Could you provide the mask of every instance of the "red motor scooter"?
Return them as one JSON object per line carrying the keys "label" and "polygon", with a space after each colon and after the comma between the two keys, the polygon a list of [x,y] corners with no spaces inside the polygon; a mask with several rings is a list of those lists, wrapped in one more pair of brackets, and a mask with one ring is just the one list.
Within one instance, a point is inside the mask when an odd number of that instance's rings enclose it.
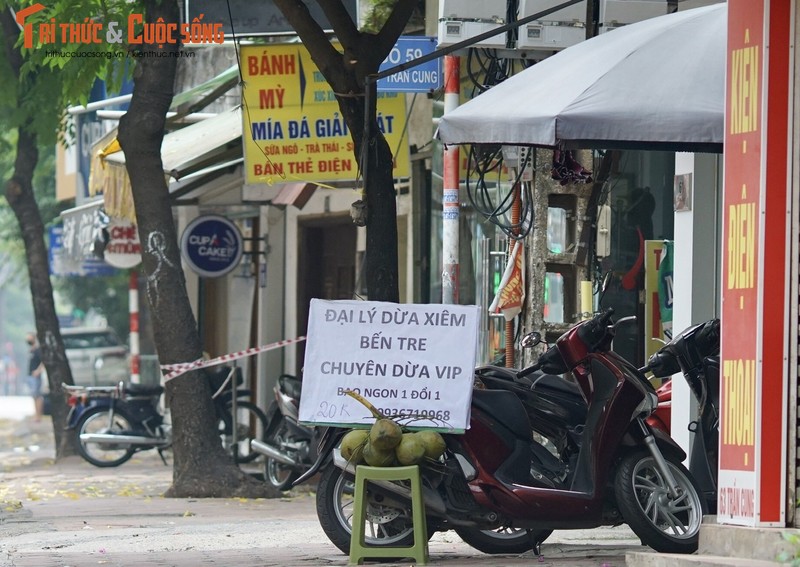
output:
{"label": "red motor scooter", "polygon": [[[695,552],[705,504],[690,472],[681,464],[686,455],[664,431],[645,422],[658,405],[654,388],[639,370],[609,349],[614,335],[611,309],[571,328],[530,367],[518,372],[508,369],[482,369],[475,378],[491,387],[473,390],[470,427],[464,434],[445,434],[447,449],[440,461],[423,466],[423,488],[429,532],[454,529],[469,545],[488,553],[519,553],[538,546],[555,529],[574,529],[627,523],[645,544],[660,552]],[[333,543],[347,554],[349,547],[353,498],[352,468],[337,452],[342,430],[330,429],[321,442],[318,460],[298,483],[322,470],[317,490],[317,508],[321,526]],[[409,488],[392,482],[374,482],[368,486],[366,542],[371,545],[408,545],[413,540]],[[525,346],[536,343],[536,333],[523,340]],[[555,375],[571,372],[574,382]],[[514,373],[513,379],[499,377],[503,372]]]}

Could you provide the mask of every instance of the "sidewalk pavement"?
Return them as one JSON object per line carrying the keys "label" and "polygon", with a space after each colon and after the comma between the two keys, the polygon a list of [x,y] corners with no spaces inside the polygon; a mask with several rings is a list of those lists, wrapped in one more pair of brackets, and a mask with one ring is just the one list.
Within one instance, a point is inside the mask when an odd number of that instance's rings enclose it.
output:
{"label": "sidewalk pavement", "polygon": [[[332,545],[322,530],[316,516],[313,486],[302,486],[280,499],[168,499],[161,496],[171,483],[171,468],[163,465],[155,452],[141,453],[122,466],[108,469],[95,467],[74,456],[55,463],[50,419],[35,423],[31,418],[5,419],[0,412],[0,567],[74,567],[227,566],[244,567],[345,566],[349,558]],[[498,566],[531,565],[575,567],[624,567],[626,551],[647,551],[627,527],[555,532],[542,547],[543,558],[532,555],[486,555],[467,546],[452,532],[434,534],[429,546],[430,565],[463,566]],[[386,567],[409,565],[409,561],[396,563],[380,563]]]}

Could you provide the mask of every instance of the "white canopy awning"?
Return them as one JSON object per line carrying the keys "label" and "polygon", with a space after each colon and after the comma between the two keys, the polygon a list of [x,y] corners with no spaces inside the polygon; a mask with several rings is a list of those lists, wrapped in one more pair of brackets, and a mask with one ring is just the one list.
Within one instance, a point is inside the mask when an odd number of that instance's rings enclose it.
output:
{"label": "white canopy awning", "polygon": [[[242,146],[238,141],[242,136],[242,115],[241,108],[237,107],[165,135],[162,144],[162,159],[164,172],[167,177],[177,181],[187,175],[200,171],[216,164],[227,162],[242,156]],[[109,139],[105,138],[95,145],[92,153],[99,158],[92,161],[90,184],[90,193],[95,194],[100,192],[104,194],[106,211],[113,216],[135,220],[130,185],[126,169],[124,153],[116,147],[112,147],[113,153],[109,153]],[[109,135],[113,141],[116,136],[116,130]]]}
{"label": "white canopy awning", "polygon": [[[226,145],[242,137],[242,109],[238,107],[221,113],[216,116],[187,126],[164,136],[161,153],[164,172],[175,179],[180,179],[183,175],[194,171],[200,162],[205,162],[216,153],[222,153]],[[124,154],[122,151],[108,155],[105,159],[106,163],[122,166],[126,165]]]}
{"label": "white canopy awning", "polygon": [[480,143],[575,148],[630,148],[721,152],[724,133],[724,119],[727,19],[727,3],[723,3],[666,15],[627,25],[572,46],[535,64],[462,105],[440,119],[437,137],[447,144]]}

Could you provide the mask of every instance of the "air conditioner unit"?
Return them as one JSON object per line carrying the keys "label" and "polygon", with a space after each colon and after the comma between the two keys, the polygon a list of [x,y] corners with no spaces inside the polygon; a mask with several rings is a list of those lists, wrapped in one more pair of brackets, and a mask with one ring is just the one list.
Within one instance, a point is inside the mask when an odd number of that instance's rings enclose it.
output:
{"label": "air conditioner unit", "polygon": [[601,0],[599,14],[600,34],[628,24],[663,15],[668,14],[668,4],[666,0]]}
{"label": "air conditioner unit", "polygon": [[[557,22],[566,25],[571,25],[585,22],[587,9],[586,0],[583,0],[575,4],[544,16],[533,21],[542,21]],[[522,19],[564,3],[564,0],[519,0],[518,14],[518,18]]]}
{"label": "air conditioner unit", "polygon": [[[518,49],[533,49],[560,50],[580,42],[586,39],[585,19],[586,15],[586,0],[541,17],[520,27],[516,45]],[[563,0],[519,0],[519,19],[528,17],[563,3]]]}
{"label": "air conditioner unit", "polygon": [[571,26],[549,25],[548,23],[532,22],[521,26],[516,45],[518,49],[527,49],[560,50],[580,42],[586,39],[586,31],[584,27]]}
{"label": "air conditioner unit", "polygon": [[[443,47],[452,45],[505,25],[506,2],[499,0],[440,0],[439,5],[438,34],[438,46]],[[506,33],[500,33],[476,43],[475,47],[498,48],[506,48]]]}
{"label": "air conditioner unit", "polygon": [[[446,19],[439,21],[438,30],[438,47],[446,47],[472,38],[489,31],[499,28],[502,24],[493,24],[486,22],[475,22],[471,21]],[[492,37],[476,42],[468,47],[501,48],[506,48],[506,33],[500,33]]]}

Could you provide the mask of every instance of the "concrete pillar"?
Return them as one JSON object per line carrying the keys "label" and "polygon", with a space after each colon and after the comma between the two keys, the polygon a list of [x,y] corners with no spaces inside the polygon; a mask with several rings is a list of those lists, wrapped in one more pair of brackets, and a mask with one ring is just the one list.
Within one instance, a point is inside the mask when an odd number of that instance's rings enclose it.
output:
{"label": "concrete pillar", "polygon": [[[260,235],[253,235],[263,238],[258,244],[262,253],[257,256],[257,284],[258,303],[257,324],[258,346],[267,344],[288,338],[285,334],[284,315],[284,280],[286,251],[285,236],[285,215],[278,207],[260,206]],[[284,370],[283,362],[284,354],[283,349],[279,349],[258,354],[257,391],[257,406],[266,410],[273,398],[273,389],[278,377]]]}
{"label": "concrete pillar", "polygon": [[[720,316],[720,306],[720,228],[721,156],[714,154],[677,153],[675,164],[675,175],[692,173],[691,199],[691,210],[674,212],[674,261],[673,334],[679,333],[689,326]],[[697,409],[697,403],[681,374],[675,374],[672,395],[672,436],[689,454],[691,438],[687,426],[694,419]]]}

